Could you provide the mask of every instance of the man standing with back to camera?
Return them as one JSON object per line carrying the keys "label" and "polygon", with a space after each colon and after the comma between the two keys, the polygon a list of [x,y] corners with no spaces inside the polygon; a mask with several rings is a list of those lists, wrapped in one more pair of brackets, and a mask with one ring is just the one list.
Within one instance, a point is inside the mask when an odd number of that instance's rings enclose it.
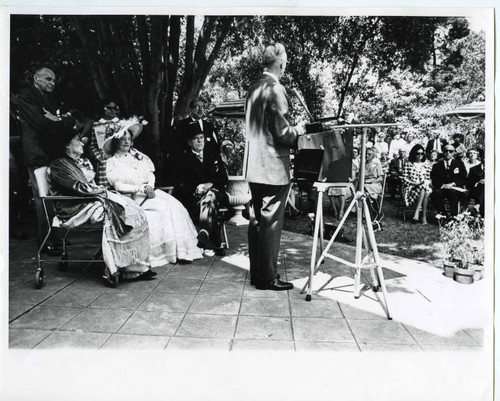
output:
{"label": "man standing with back to camera", "polygon": [[284,45],[277,43],[266,47],[262,59],[264,70],[263,75],[250,88],[245,101],[247,148],[247,162],[245,168],[245,176],[249,183],[252,197],[248,232],[251,284],[260,290],[272,290],[279,291],[293,289],[293,284],[281,281],[277,272],[277,265],[286,201],[290,185],[290,148],[296,145],[299,129],[291,126],[285,117],[288,111],[288,105],[285,88],[278,82],[285,72],[287,57]]}

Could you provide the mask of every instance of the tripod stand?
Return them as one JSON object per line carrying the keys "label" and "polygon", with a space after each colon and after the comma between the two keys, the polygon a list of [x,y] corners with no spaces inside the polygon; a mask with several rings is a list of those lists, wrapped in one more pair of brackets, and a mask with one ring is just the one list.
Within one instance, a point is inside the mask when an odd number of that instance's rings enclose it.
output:
{"label": "tripod stand", "polygon": [[[310,277],[300,293],[307,292],[306,301],[311,301],[313,279],[324,259],[328,258],[341,263],[355,269],[354,282],[354,297],[359,299],[361,292],[361,268],[369,268],[372,283],[371,288],[376,294],[382,288],[383,298],[382,306],[389,320],[391,320],[387,298],[387,293],[371,218],[364,189],[365,182],[365,171],[366,137],[368,129],[372,127],[394,126],[396,124],[356,124],[358,125],[340,126],[334,127],[334,129],[351,128],[363,128],[361,138],[361,155],[359,187],[339,224],[328,243],[325,249],[323,249],[323,194],[330,186],[339,186],[339,184],[316,182],[313,186],[317,189],[318,193],[310,268]],[[355,264],[344,259],[329,253],[331,247],[351,211],[356,206],[357,208],[357,226],[356,243]],[[316,262],[316,255],[318,243],[320,247],[320,257]],[[368,253],[363,258],[363,244]],[[353,189],[352,184],[346,184]],[[363,216],[365,221],[363,225]]]}

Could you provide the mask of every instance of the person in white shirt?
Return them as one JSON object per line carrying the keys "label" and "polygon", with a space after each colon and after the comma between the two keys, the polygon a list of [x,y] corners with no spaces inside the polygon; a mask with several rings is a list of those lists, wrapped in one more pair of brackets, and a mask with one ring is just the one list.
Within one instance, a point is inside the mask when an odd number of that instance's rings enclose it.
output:
{"label": "person in white shirt", "polygon": [[463,161],[465,167],[467,172],[467,174],[469,174],[470,168],[477,165],[481,163],[479,159],[478,158],[478,151],[474,148],[470,148],[467,152],[467,156]]}
{"label": "person in white shirt", "polygon": [[406,151],[406,154],[409,155],[414,146],[417,144],[417,141],[413,132],[407,132],[405,136],[405,141],[403,145],[403,147]]}
{"label": "person in white shirt", "polygon": [[401,138],[401,133],[397,130],[394,134],[389,146],[389,158],[392,159],[397,158],[399,154],[399,151],[404,148],[406,142],[405,140]]}
{"label": "person in white shirt", "polygon": [[374,147],[376,151],[376,158],[380,158],[381,154],[384,153],[389,153],[389,146],[387,142],[385,140],[386,136],[384,132],[380,132],[376,137],[374,145]]}

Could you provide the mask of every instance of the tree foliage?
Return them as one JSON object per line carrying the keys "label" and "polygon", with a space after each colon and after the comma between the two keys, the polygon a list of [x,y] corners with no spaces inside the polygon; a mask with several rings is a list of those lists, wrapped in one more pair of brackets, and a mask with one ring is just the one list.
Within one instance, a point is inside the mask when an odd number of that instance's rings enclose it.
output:
{"label": "tree foliage", "polygon": [[[58,93],[68,106],[80,108],[88,114],[94,114],[100,107],[93,109],[91,105],[100,105],[106,99],[114,99],[119,102],[124,115],[143,115],[148,121],[147,134],[140,136],[156,164],[161,160],[160,149],[166,150],[167,138],[171,131],[171,122],[174,114],[185,115],[189,100],[198,96],[233,24],[234,18],[213,16],[201,17],[201,28],[195,27],[195,16],[141,15],[82,15],[78,16],[12,16],[12,34],[13,44],[11,53],[12,67],[22,73],[11,75],[14,90],[18,90],[22,83],[27,84],[25,76],[32,75],[36,65],[45,64],[53,68],[59,78]],[[32,48],[25,59],[26,45]],[[71,73],[76,65],[77,76]],[[186,31],[182,37],[182,28]]]}
{"label": "tree foliage", "polygon": [[[287,50],[289,61],[284,83],[288,89],[297,88],[314,117],[329,116],[341,117],[353,112],[362,121],[401,122],[424,135],[429,130],[446,128],[450,133],[461,131],[474,138],[471,143],[484,141],[484,125],[479,121],[464,123],[441,117],[443,112],[459,105],[485,99],[485,33],[470,31],[466,19],[445,17],[262,16],[101,15],[63,16],[59,15],[11,15],[11,90],[14,95],[24,85],[31,84],[33,71],[37,65],[48,65],[54,69],[58,80],[57,95],[68,107],[77,107],[94,118],[102,100],[112,98],[119,102],[124,115],[142,114],[150,123],[145,134],[140,137],[145,143],[146,150],[157,164],[161,159],[160,150],[167,153],[172,118],[185,116],[190,99],[201,96],[210,107],[224,100],[243,98],[248,88],[262,72],[260,59],[264,46],[271,42],[282,42]],[[304,121],[306,116],[296,98],[290,96],[292,122]]]}

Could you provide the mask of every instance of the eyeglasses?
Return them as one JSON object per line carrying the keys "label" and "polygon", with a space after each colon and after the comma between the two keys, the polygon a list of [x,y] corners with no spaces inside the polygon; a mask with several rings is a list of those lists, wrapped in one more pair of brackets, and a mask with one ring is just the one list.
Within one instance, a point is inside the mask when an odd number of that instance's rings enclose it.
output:
{"label": "eyeglasses", "polygon": [[118,111],[120,108],[117,106],[105,106],[105,109],[110,110],[114,110]]}
{"label": "eyeglasses", "polygon": [[445,149],[443,153],[454,153],[454,150],[449,149]]}
{"label": "eyeglasses", "polygon": [[424,155],[424,152],[416,152],[416,155]]}

